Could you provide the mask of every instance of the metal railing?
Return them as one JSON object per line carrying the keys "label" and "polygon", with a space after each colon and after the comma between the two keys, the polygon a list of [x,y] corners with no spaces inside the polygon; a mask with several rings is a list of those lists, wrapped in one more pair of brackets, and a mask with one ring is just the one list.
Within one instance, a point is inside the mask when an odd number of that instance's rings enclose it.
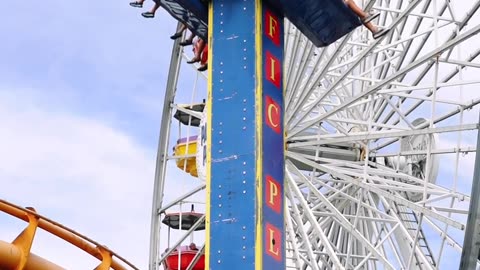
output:
{"label": "metal railing", "polygon": [[17,237],[12,243],[0,241],[0,269],[14,269],[19,270],[23,269],[27,270],[31,269],[40,270],[55,270],[63,268],[47,260],[30,253],[31,246],[34,240],[36,229],[40,228],[49,233],[75,246],[101,261],[101,262],[94,270],[106,270],[110,269],[121,270],[133,269],[138,270],[134,265],[108,248],[85,236],[39,214],[31,207],[24,208],[13,204],[0,199],[0,212],[4,212],[21,220],[28,222],[27,226]]}

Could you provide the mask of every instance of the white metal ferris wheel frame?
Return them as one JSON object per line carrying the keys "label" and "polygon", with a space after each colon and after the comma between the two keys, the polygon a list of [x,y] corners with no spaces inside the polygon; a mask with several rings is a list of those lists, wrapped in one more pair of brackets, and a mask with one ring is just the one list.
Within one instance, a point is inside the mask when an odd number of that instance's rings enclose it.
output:
{"label": "white metal ferris wheel frame", "polygon": [[[446,241],[456,248],[462,250],[461,269],[469,269],[475,264],[478,251],[474,246],[478,239],[477,234],[472,233],[473,237],[467,237],[462,247],[432,220],[440,220],[443,224],[464,230],[466,225],[449,218],[450,213],[459,212],[466,214],[465,210],[447,209],[429,209],[400,197],[396,197],[380,187],[356,180],[363,177],[389,185],[392,181],[382,177],[398,176],[398,171],[385,166],[380,170],[368,167],[372,161],[368,158],[421,155],[427,155],[427,164],[432,154],[457,154],[477,151],[474,147],[460,147],[440,149],[431,148],[387,153],[377,152],[404,137],[408,137],[479,129],[477,124],[463,124],[439,127],[433,127],[438,123],[475,106],[480,102],[480,98],[464,102],[436,99],[437,89],[458,85],[479,84],[479,80],[449,82],[465,67],[480,68],[480,64],[471,62],[480,54],[480,47],[464,59],[450,59],[452,49],[480,31],[480,24],[461,32],[480,7],[480,1],[476,1],[463,18],[456,19],[450,1],[414,0],[404,9],[397,7],[374,7],[384,13],[395,14],[390,24],[394,33],[387,36],[387,42],[377,41],[369,43],[362,37],[366,32],[355,31],[342,40],[319,52],[297,31],[288,32],[286,39],[286,73],[290,74],[286,85],[287,91],[286,125],[292,127],[288,134],[291,151],[286,152],[289,159],[309,165],[316,172],[321,171],[352,183],[357,187],[383,196],[380,200],[386,205],[394,201],[417,213],[442,236],[442,241]],[[383,238],[378,240],[377,245],[393,241],[390,237],[395,231],[408,229],[400,226],[401,214],[389,216],[360,202],[357,198],[351,197],[351,201],[357,201],[371,211],[377,213],[378,217],[359,217],[358,212],[349,215],[341,212],[330,201],[351,186],[347,185],[341,189],[327,187],[334,194],[328,197],[316,190],[323,183],[310,181],[291,161],[287,161],[288,182],[292,189],[287,191],[287,197],[296,202],[289,204],[294,215],[286,221],[287,234],[291,237],[288,247],[294,259],[293,264],[300,268],[300,260],[313,269],[320,269],[319,265],[303,258],[304,254],[321,262],[324,267],[331,268],[331,263],[342,268],[339,258],[358,257],[360,266],[373,256],[377,260],[384,258],[370,242],[349,221],[367,219],[395,224]],[[182,52],[177,40],[173,48],[162,119],[156,168],[151,233],[150,269],[158,269],[159,217],[163,208],[163,195],[171,121]],[[312,232],[316,232],[318,238],[327,243],[330,236],[321,227],[329,224],[317,222],[320,216],[334,216],[343,227],[335,227],[340,235],[344,230],[364,242],[370,252],[364,256],[340,253],[335,247],[326,245],[322,252],[312,249],[317,240],[310,241]],[[333,160],[335,156],[328,158],[319,153],[322,146],[381,139],[382,143],[373,147],[363,144],[367,156],[352,169],[357,171],[354,178],[352,171],[346,174],[342,162]],[[437,102],[458,106],[414,128],[408,119],[409,115],[424,102]],[[411,186],[403,188],[424,193],[423,206],[427,201],[426,194],[436,194],[436,198],[469,199],[468,195],[448,190],[423,181],[417,190]],[[445,42],[417,58],[432,33],[437,36],[441,28],[450,24],[457,24],[457,32],[450,35]],[[337,91],[339,86],[356,83],[368,83],[360,93],[347,99],[327,102],[326,97]],[[430,85],[418,85],[431,69],[437,70],[440,63],[452,64],[459,68],[441,78],[436,77]],[[466,233],[478,229],[479,219],[477,212],[479,207],[478,194],[472,194]],[[320,136],[304,132],[324,121],[337,130],[338,134]],[[428,269],[429,260],[418,245],[419,233],[417,229],[416,236],[409,239],[410,244],[416,246],[416,260],[411,255],[408,261],[419,260]],[[402,111],[387,98],[379,99],[392,94],[404,99],[415,100],[408,110]],[[367,131],[350,134],[338,124],[343,122],[352,125],[368,126]],[[372,115],[366,120],[339,118],[338,113],[344,111],[346,116],[355,112],[365,116],[368,110]],[[402,79],[417,67],[424,67],[410,85],[402,83]],[[370,54],[384,55],[379,64],[364,63]],[[434,19],[431,27],[417,33],[424,19]],[[419,20],[410,28],[405,26],[406,16],[415,16]],[[305,199],[302,189],[307,187],[310,193],[308,200],[318,199],[315,207]],[[317,149],[313,159],[298,151],[302,149]],[[423,96],[410,94],[421,89],[430,89],[430,94]],[[321,83],[328,84],[320,96],[313,96]],[[378,122],[387,106],[391,110],[382,123]],[[368,77],[379,66],[381,70],[379,78]],[[425,13],[432,3],[437,13],[431,15]],[[311,116],[321,105],[330,109]],[[385,65],[395,59],[407,65]],[[360,53],[349,59],[344,55],[356,50]],[[304,75],[309,68],[317,70],[305,79]],[[331,212],[318,213],[319,206],[328,208]],[[447,10],[454,18],[445,18],[440,15]],[[311,58],[315,59],[312,66],[298,64],[307,62]],[[301,243],[295,243],[295,234],[301,234]],[[419,4],[423,4],[421,12],[412,12]],[[401,175],[409,181],[419,181],[414,177]],[[406,28],[412,32],[406,38],[402,33]],[[342,63],[334,62],[339,56],[347,60]],[[414,54],[413,61],[406,60],[407,54]],[[416,47],[411,44],[421,39],[423,43]],[[405,123],[407,128],[401,130],[397,123]],[[375,1],[369,1],[366,5],[367,9],[372,7]],[[354,70],[364,70],[360,75],[353,75]],[[332,153],[340,155],[341,149],[335,148]],[[358,106],[364,106],[364,113],[358,111]],[[447,216],[440,214],[438,210],[449,212]],[[393,116],[399,117],[395,122],[389,122]],[[387,75],[390,69],[395,69],[392,75]],[[370,195],[367,200],[373,201],[377,200]],[[436,2],[443,2],[443,6],[438,7]],[[202,185],[191,192],[202,190]],[[290,114],[301,110],[303,114]],[[396,258],[401,255],[391,251]],[[379,131],[384,128],[397,130]],[[329,255],[330,260],[325,259],[324,255]],[[388,267],[389,262],[384,260],[384,264]],[[439,57],[446,52],[447,57]],[[346,247],[347,251],[354,247]]]}

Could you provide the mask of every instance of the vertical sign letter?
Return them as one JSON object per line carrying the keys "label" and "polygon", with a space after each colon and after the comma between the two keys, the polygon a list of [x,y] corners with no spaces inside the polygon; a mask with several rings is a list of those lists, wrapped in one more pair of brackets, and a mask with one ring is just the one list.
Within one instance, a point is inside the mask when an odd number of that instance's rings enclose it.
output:
{"label": "vertical sign letter", "polygon": [[279,46],[280,44],[280,30],[279,25],[278,18],[271,13],[271,12],[267,10],[266,12],[265,19],[265,26],[266,24],[265,30],[266,34],[272,41],[275,45]]}
{"label": "vertical sign letter", "polygon": [[280,184],[274,178],[267,174],[266,179],[266,196],[267,204],[271,209],[280,214],[281,212],[282,204],[282,200],[283,194],[281,188],[282,188]]}
{"label": "vertical sign letter", "polygon": [[278,88],[280,88],[281,76],[281,65],[280,60],[267,51],[266,54],[266,63],[265,68],[266,66],[266,71],[267,79],[271,82]]}
{"label": "vertical sign letter", "polygon": [[265,235],[266,239],[266,250],[267,254],[274,258],[275,260],[280,261],[282,260],[282,245],[283,239],[282,241],[280,230],[271,224],[267,222],[266,227]]}
{"label": "vertical sign letter", "polygon": [[281,133],[281,111],[282,109],[279,104],[276,103],[270,96],[266,96],[265,109],[265,119],[268,126],[275,132],[279,134]]}

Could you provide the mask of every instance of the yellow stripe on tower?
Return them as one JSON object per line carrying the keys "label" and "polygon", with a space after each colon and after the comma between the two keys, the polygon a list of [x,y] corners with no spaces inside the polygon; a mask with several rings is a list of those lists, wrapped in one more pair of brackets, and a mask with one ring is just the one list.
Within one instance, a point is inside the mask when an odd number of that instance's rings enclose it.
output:
{"label": "yellow stripe on tower", "polygon": [[213,68],[212,66],[213,62],[214,52],[212,48],[213,42],[213,4],[210,0],[208,7],[208,68],[207,104],[207,123],[206,132],[207,136],[206,147],[206,212],[206,223],[205,254],[205,269],[210,269],[210,246],[211,214],[211,204],[210,200],[211,190],[211,152],[212,134],[211,130],[212,118],[212,86]]}
{"label": "yellow stripe on tower", "polygon": [[263,58],[262,35],[263,7],[262,0],[255,0],[255,18],[256,22],[255,38],[256,66],[256,79],[257,83],[256,90],[256,139],[257,137],[256,146],[256,180],[257,184],[256,193],[257,193],[256,226],[255,255],[255,270],[263,270],[263,219],[262,213],[263,201],[263,175],[262,177],[263,169],[263,151],[262,147],[263,111],[263,76],[262,63]]}

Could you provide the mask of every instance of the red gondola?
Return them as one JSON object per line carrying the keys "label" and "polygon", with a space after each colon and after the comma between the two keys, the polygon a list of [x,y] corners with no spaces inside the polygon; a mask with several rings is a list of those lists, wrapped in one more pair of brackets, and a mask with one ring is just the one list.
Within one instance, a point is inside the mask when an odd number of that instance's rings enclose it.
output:
{"label": "red gondola", "polygon": [[[164,268],[168,270],[186,270],[195,257],[196,255],[199,251],[191,250],[188,250],[184,251],[179,251],[181,252],[176,251],[172,252],[167,258],[164,263]],[[204,270],[205,268],[205,256],[202,254],[195,265],[193,266],[192,270]],[[179,257],[179,253],[180,255],[180,268],[178,267]],[[180,248],[184,248],[186,247],[182,247]]]}
{"label": "red gondola", "polygon": [[[163,262],[164,270],[186,270],[192,262],[193,265],[192,270],[205,270],[205,258],[204,254],[197,254],[200,252],[194,243],[189,246],[180,246],[175,250],[172,251]],[[192,204],[192,212],[174,213],[166,214],[161,222],[169,227],[169,239],[170,237],[170,229],[190,230],[196,222],[202,218],[203,214],[194,212]],[[194,231],[205,230],[205,222],[202,222]],[[168,252],[167,248],[166,252]]]}

